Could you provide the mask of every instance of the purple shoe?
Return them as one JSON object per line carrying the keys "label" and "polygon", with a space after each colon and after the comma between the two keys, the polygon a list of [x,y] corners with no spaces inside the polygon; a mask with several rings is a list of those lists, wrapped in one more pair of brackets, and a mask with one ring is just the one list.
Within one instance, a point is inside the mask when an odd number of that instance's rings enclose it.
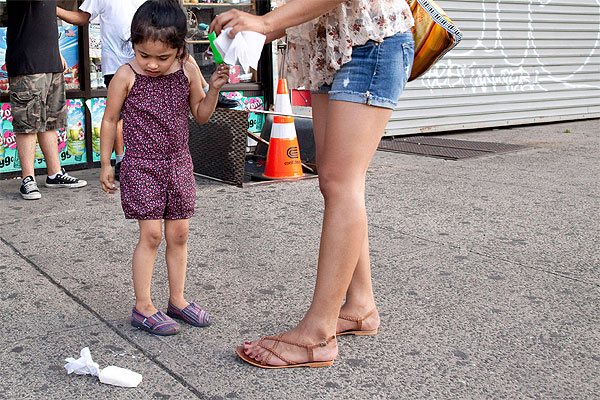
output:
{"label": "purple shoe", "polygon": [[156,335],[165,336],[174,335],[178,333],[180,325],[172,319],[165,315],[160,311],[148,317],[147,317],[142,314],[134,307],[132,310],[132,314],[131,325],[135,327]]}
{"label": "purple shoe", "polygon": [[211,324],[211,317],[202,309],[193,302],[183,309],[176,308],[169,300],[167,312],[167,315],[173,318],[179,319],[193,326],[198,327],[205,327]]}

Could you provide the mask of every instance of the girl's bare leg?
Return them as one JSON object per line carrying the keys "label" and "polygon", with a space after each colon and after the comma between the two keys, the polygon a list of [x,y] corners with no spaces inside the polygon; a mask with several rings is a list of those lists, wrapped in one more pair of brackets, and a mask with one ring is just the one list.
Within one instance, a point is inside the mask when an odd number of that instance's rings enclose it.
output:
{"label": "girl's bare leg", "polygon": [[[343,300],[353,279],[357,266],[366,246],[367,222],[364,191],[366,171],[379,142],[392,110],[354,103],[334,101],[328,102],[326,95],[314,95],[313,100],[313,114],[318,153],[317,160],[320,187],[325,201],[325,207],[318,263],[317,277],[312,304],[304,317],[296,327],[285,334],[286,339],[307,344],[317,343],[335,334],[338,317]],[[368,259],[360,264],[362,269],[368,268],[368,285],[360,281],[366,279],[367,274],[360,270],[349,297],[354,298],[354,292],[370,292],[371,302],[374,307],[370,285],[370,270]],[[306,361],[307,355],[305,349],[280,343],[277,348],[278,352],[293,361]],[[314,356],[316,361],[333,359],[337,354],[337,343],[315,349]],[[254,342],[245,346],[246,354],[261,362],[269,353]],[[286,364],[273,355],[269,364]],[[327,110],[323,116],[323,109]]]}
{"label": "girl's bare leg", "polygon": [[136,309],[145,316],[149,316],[154,314],[159,311],[154,307],[151,298],[151,283],[154,264],[157,252],[162,239],[162,225],[161,220],[139,220],[140,232],[139,241],[134,252],[132,264],[134,289],[136,301],[135,304]]}
{"label": "girl's bare leg", "polygon": [[165,237],[167,245],[166,250],[166,260],[168,272],[169,288],[170,296],[169,301],[176,307],[182,309],[190,304],[184,299],[184,289],[186,276],[187,260],[187,245],[189,229],[189,219],[182,219],[180,220],[165,220]]}

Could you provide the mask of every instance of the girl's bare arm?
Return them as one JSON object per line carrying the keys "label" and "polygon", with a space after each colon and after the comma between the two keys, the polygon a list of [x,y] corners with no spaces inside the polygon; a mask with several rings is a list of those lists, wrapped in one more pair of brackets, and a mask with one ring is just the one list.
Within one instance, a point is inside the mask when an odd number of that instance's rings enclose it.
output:
{"label": "girl's bare arm", "polygon": [[217,70],[211,77],[209,85],[209,90],[206,94],[203,89],[203,79],[199,70],[195,65],[188,61],[184,62],[184,71],[190,82],[190,110],[194,118],[198,123],[203,124],[207,122],[214,111],[217,103],[220,89],[228,81],[229,71],[229,67],[223,64],[219,66]]}
{"label": "girl's bare arm", "polygon": [[117,132],[117,125],[120,118],[121,109],[128,93],[133,79],[135,79],[131,70],[128,66],[121,66],[117,71],[114,76],[109,87],[105,112],[101,123],[100,140],[100,154],[101,168],[100,181],[105,192],[114,193],[115,189],[114,184],[114,174],[111,165],[111,156]]}

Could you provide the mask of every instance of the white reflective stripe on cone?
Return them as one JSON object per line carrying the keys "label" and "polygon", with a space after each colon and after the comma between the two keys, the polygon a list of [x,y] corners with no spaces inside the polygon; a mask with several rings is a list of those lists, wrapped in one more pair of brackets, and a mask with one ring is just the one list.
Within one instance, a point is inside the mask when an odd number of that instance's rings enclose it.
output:
{"label": "white reflective stripe on cone", "polygon": [[296,133],[295,126],[293,122],[289,123],[277,123],[273,122],[271,134],[271,139],[292,139],[296,138]]}

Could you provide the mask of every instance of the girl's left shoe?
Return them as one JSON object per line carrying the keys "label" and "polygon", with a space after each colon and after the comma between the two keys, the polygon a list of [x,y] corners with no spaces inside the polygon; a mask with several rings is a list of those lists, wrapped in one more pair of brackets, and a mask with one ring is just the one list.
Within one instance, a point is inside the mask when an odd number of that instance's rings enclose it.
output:
{"label": "girl's left shoe", "polygon": [[156,335],[163,336],[168,336],[177,334],[180,328],[180,325],[172,319],[165,315],[160,311],[150,316],[146,316],[141,313],[134,307],[132,311],[131,325],[135,327]]}
{"label": "girl's left shoe", "polygon": [[198,327],[205,327],[211,324],[211,318],[209,314],[193,302],[183,309],[176,308],[169,300],[167,312],[167,315],[173,318],[179,319],[193,326]]}

